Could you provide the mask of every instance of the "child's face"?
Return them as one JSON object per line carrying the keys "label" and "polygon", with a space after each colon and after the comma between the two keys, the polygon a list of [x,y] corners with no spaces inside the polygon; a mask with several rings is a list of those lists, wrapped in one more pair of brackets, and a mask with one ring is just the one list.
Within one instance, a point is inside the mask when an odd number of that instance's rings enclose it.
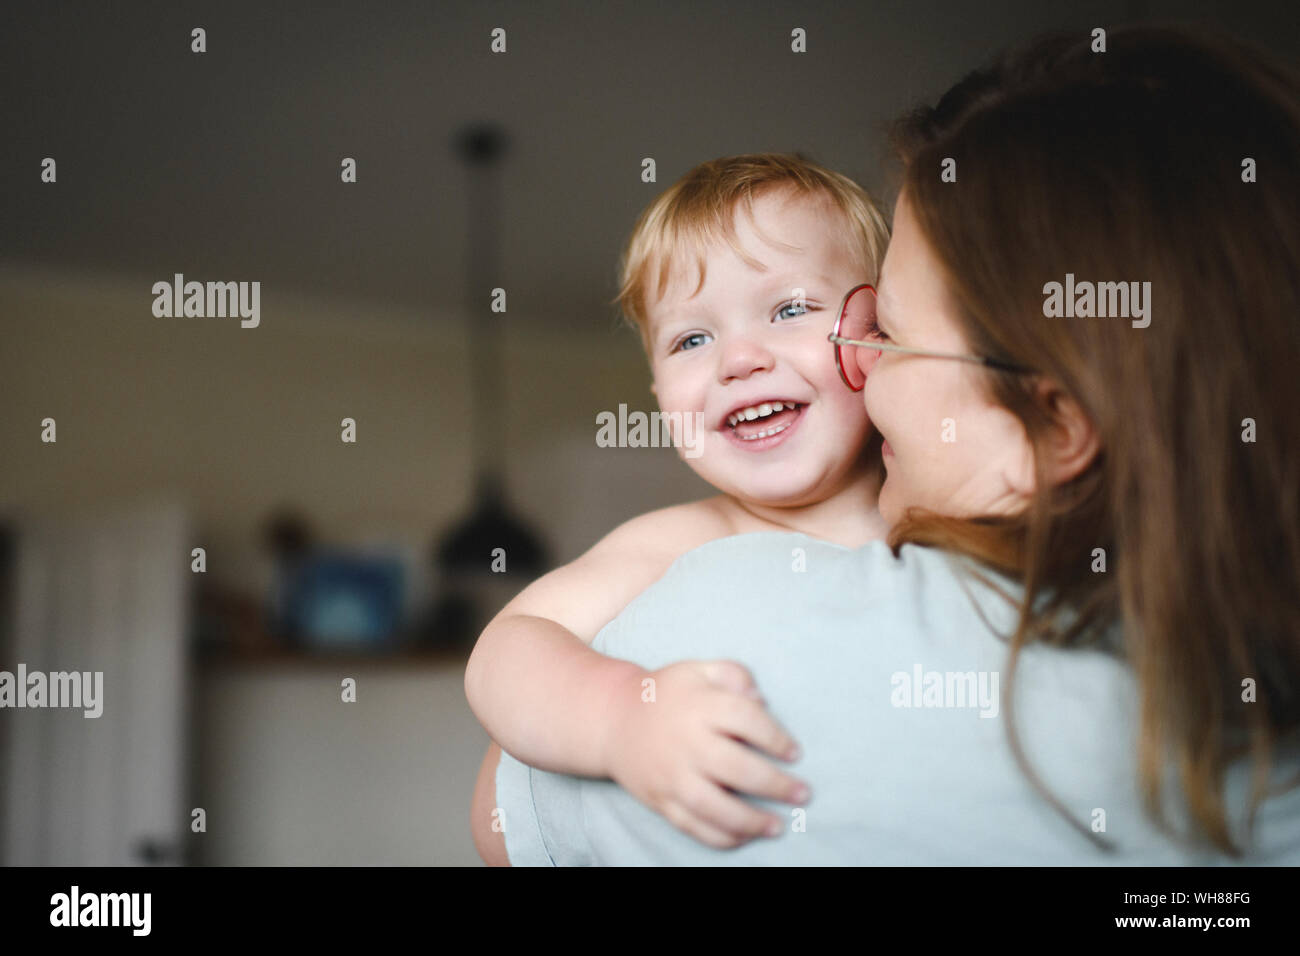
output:
{"label": "child's face", "polygon": [[[723,241],[707,250],[705,284],[692,296],[698,277],[691,262],[672,270],[664,297],[648,309],[653,387],[662,412],[702,413],[702,443],[697,457],[682,456],[712,486],[741,500],[771,505],[796,506],[824,500],[860,474],[863,446],[871,428],[861,398],[841,382],[828,341],[843,294],[865,279],[853,262],[843,215],[825,198],[812,199],[773,189],[753,199],[754,219],[763,235],[798,248],[786,249],[764,241],[746,215],[738,211],[735,221],[738,244],[765,268],[761,271],[747,264]],[[738,411],[780,403],[784,408],[754,420],[734,424]],[[796,289],[802,289],[802,304],[795,304]]]}

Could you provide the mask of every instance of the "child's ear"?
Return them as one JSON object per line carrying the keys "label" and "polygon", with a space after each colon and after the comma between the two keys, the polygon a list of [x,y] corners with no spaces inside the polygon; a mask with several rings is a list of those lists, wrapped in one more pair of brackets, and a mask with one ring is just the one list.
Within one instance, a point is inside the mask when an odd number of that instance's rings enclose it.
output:
{"label": "child's ear", "polygon": [[650,385],[650,389],[651,393],[656,395],[657,398],[657,393],[655,388],[655,384],[652,382]]}

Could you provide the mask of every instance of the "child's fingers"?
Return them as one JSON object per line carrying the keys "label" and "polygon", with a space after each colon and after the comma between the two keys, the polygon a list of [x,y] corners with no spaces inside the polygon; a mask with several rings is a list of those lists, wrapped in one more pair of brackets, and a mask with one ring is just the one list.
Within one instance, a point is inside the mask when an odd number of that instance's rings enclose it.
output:
{"label": "child's fingers", "polygon": [[710,683],[722,689],[754,698],[759,696],[753,677],[745,666],[735,661],[727,660],[715,660],[702,663],[703,671]]}
{"label": "child's fingers", "polygon": [[705,765],[714,780],[736,791],[759,797],[796,804],[803,804],[812,796],[807,784],[781,770],[761,755],[728,737],[719,737],[708,751]]}
{"label": "child's fingers", "polygon": [[738,840],[735,836],[704,821],[682,804],[676,801],[669,801],[662,809],[664,817],[678,829],[699,842],[718,849],[729,849],[739,845],[744,840]]}
{"label": "child's fingers", "polygon": [[799,752],[796,742],[773,718],[762,703],[748,698],[737,699],[733,696],[722,696],[717,701],[713,712],[715,727],[764,751],[779,759],[792,760],[797,758]]}
{"label": "child's fingers", "polygon": [[730,846],[737,846],[754,838],[768,835],[775,826],[778,833],[784,822],[778,817],[759,810],[705,777],[694,777],[689,787],[679,795],[676,802],[690,814],[701,828],[719,832],[728,838]]}

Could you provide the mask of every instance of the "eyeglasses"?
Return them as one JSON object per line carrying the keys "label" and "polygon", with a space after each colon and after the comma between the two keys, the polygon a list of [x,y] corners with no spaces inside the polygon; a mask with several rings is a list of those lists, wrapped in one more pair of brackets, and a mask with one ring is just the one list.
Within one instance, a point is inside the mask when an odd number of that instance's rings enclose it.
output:
{"label": "eyeglasses", "polygon": [[973,363],[1003,371],[1021,374],[1032,373],[1033,370],[1018,364],[990,357],[931,351],[866,340],[868,336],[879,335],[876,313],[876,291],[870,284],[861,284],[850,290],[843,299],[835,327],[827,339],[833,344],[836,364],[841,378],[853,391],[862,390],[867,375],[844,347],[849,346],[929,357],[951,359]]}

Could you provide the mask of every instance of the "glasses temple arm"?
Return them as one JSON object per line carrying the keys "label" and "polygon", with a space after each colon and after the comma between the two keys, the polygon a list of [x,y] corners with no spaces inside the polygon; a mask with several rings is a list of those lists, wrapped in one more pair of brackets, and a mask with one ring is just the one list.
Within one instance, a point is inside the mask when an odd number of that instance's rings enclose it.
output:
{"label": "glasses temple arm", "polygon": [[851,345],[881,351],[890,351],[913,355],[952,359],[975,363],[998,370],[1021,374],[1033,373],[1031,369],[1017,364],[990,357],[938,352],[895,345],[862,341],[850,339],[831,333],[827,339],[836,345]]}

